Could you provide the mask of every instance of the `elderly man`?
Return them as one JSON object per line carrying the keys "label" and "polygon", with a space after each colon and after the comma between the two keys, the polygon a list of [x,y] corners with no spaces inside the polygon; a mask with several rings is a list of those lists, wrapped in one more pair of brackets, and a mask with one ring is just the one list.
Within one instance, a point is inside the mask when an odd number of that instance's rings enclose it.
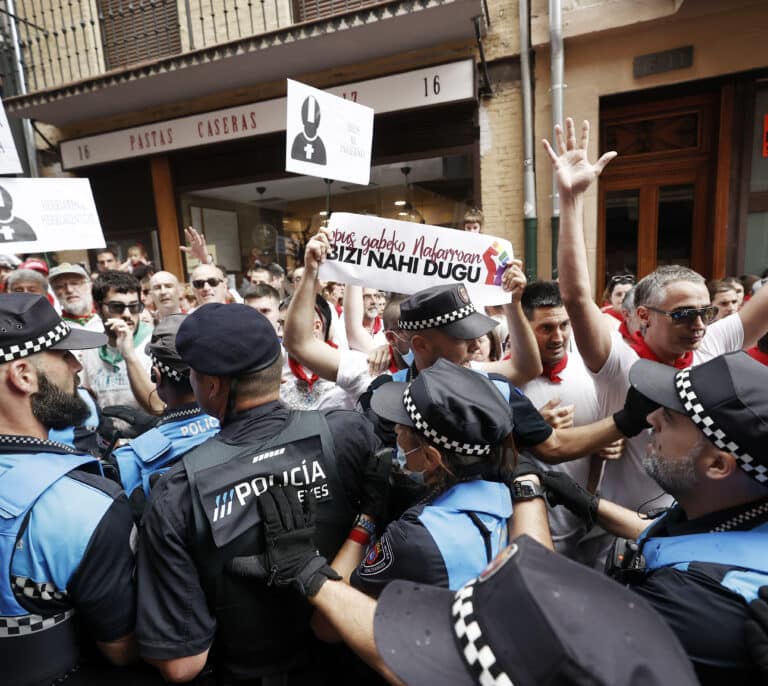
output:
{"label": "elderly man", "polygon": [[200,264],[191,272],[190,281],[195,291],[199,305],[211,303],[228,303],[228,298],[227,283],[224,274],[217,266],[209,264]]}
{"label": "elderly man", "polygon": [[154,304],[158,321],[174,314],[179,314],[181,311],[180,303],[181,295],[181,287],[176,276],[169,272],[165,271],[161,271],[154,274],[149,281],[150,296]]}
{"label": "elderly man", "polygon": [[42,296],[47,297],[48,288],[48,284],[45,277],[39,271],[25,268],[19,268],[9,275],[6,282],[7,292],[12,293],[29,293]]}
{"label": "elderly man", "polygon": [[71,327],[100,332],[104,331],[103,322],[94,309],[90,278],[84,268],[78,264],[62,263],[51,270],[48,280],[53,291],[62,309],[62,319],[68,323]]}
{"label": "elderly man", "polygon": [[60,319],[45,298],[27,294],[0,295],[0,529],[0,557],[3,573],[0,583],[0,658],[4,684],[55,684],[77,671],[82,637],[88,635],[110,661],[120,664],[130,661],[135,653],[132,637],[135,599],[132,581],[133,557],[129,543],[133,522],[125,496],[115,483],[102,477],[98,462],[92,457],[48,440],[48,431],[80,423],[89,411],[77,393],[77,374],[81,367],[70,351],[99,346],[106,340],[103,334],[74,329]]}
{"label": "elderly man", "polygon": [[[748,617],[747,607],[768,580],[768,369],[741,350],[683,370],[645,359],[634,364],[628,377],[633,390],[648,399],[651,445],[642,463],[649,476],[678,502],[651,526],[635,512],[583,491],[561,474],[544,476],[544,483],[554,499],[588,520],[595,518],[607,530],[619,536],[611,573],[646,598],[674,629],[692,661],[702,684],[759,683],[744,644],[744,624]],[[623,539],[637,539],[637,544],[627,545]]]}

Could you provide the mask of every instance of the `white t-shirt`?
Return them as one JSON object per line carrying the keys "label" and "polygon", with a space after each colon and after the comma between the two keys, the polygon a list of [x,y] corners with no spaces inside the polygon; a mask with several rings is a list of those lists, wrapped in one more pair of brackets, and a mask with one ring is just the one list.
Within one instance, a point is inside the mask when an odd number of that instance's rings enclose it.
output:
{"label": "white t-shirt", "polygon": [[[673,501],[645,472],[641,463],[650,439],[650,431],[644,431],[637,436],[625,441],[624,453],[619,460],[606,463],[602,484],[601,495],[607,499],[634,510],[647,504],[647,509],[668,506]],[[629,385],[629,370],[639,358],[638,354],[627,344],[618,332],[613,332],[611,351],[603,367],[593,376],[596,388],[601,417],[609,416],[623,408]],[[742,349],[744,332],[740,316],[730,316],[709,325],[698,350],[694,351],[693,365],[700,364],[722,354]]]}
{"label": "white t-shirt", "polygon": [[368,371],[367,355],[361,352],[352,350],[340,350],[340,360],[336,383],[321,379],[316,380],[310,389],[308,384],[290,373],[284,379],[280,392],[280,398],[282,402],[293,409],[309,410],[320,409],[354,409],[359,396],[366,390],[373,378]]}
{"label": "white t-shirt", "polygon": [[[578,352],[573,351],[568,353],[567,365],[558,375],[562,380],[561,384],[553,382],[544,376],[538,376],[520,388],[538,410],[553,398],[559,398],[561,406],[574,405],[574,426],[586,425],[598,421],[601,416],[594,384],[591,376]],[[553,541],[557,542],[569,538],[581,538],[586,532],[582,520],[563,507],[548,508],[550,527]],[[590,456],[585,457],[555,465],[541,464],[544,469],[565,472],[583,487],[587,486],[590,467]]]}

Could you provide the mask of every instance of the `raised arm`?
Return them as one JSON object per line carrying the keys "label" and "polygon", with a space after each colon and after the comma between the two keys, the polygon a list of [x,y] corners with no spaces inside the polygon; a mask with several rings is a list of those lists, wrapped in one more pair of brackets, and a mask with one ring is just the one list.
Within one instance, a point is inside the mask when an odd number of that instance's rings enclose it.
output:
{"label": "raised arm", "polygon": [[754,346],[759,338],[768,331],[768,284],[759,289],[755,295],[748,301],[738,313],[738,315],[741,319],[744,330],[744,338],[743,347],[746,349]]}
{"label": "raised arm", "polygon": [[350,349],[358,350],[368,354],[376,349],[373,339],[363,325],[363,291],[362,286],[347,284],[345,290],[343,308],[344,322]]}
{"label": "raised arm", "polygon": [[336,382],[340,358],[340,352],[314,336],[315,299],[318,286],[318,270],[329,248],[328,237],[323,233],[319,233],[307,242],[305,253],[305,273],[297,286],[286,314],[283,333],[283,343],[289,354],[301,364],[322,378]]}
{"label": "raised arm", "polygon": [[503,306],[508,325],[510,341],[510,359],[484,363],[481,367],[486,371],[502,374],[516,385],[521,386],[542,373],[542,365],[537,343],[534,334],[525,317],[521,305],[522,294],[528,282],[522,268],[522,261],[516,258],[510,264],[504,274],[503,281],[504,290],[510,292],[510,302]]}
{"label": "raised arm", "polygon": [[561,295],[571,321],[576,342],[584,362],[591,371],[596,372],[602,368],[609,356],[612,342],[610,324],[602,315],[592,296],[583,226],[583,194],[600,174],[605,166],[616,156],[615,152],[607,152],[594,164],[588,162],[589,122],[583,121],[580,143],[576,144],[575,125],[569,117],[566,121],[566,137],[559,126],[555,128],[557,154],[546,139],[543,144],[553,166],[553,172],[557,180],[560,199],[560,224],[558,244],[558,271]]}

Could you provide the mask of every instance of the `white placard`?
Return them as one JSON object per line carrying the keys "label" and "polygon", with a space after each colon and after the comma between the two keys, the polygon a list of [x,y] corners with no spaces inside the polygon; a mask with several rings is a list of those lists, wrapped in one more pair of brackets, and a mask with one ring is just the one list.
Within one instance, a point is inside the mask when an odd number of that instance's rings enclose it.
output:
{"label": "white placard", "polygon": [[18,174],[23,173],[23,170],[8,121],[4,106],[0,99],[0,174]]}
{"label": "white placard", "polygon": [[312,176],[365,185],[369,183],[374,110],[351,100],[339,97],[292,80],[287,79],[286,139],[286,171]]}
{"label": "white placard", "polygon": [[319,271],[319,279],[348,283],[405,294],[411,294],[439,284],[462,282],[466,287],[475,306],[499,305],[509,301],[509,295],[502,290],[501,281],[504,270],[514,256],[510,241],[492,236],[366,215],[334,212],[329,221],[329,229],[332,234],[332,248]]}
{"label": "white placard", "polygon": [[0,179],[0,253],[19,253],[98,248],[105,248],[105,242],[88,179],[65,178]]}
{"label": "white placard", "polygon": [[[60,145],[63,169],[72,169],[117,160],[137,157],[260,135],[283,130],[286,122],[285,114],[286,98],[277,98],[95,135],[64,141]],[[473,59],[468,59],[330,88],[327,92],[373,108],[378,114],[473,99],[475,95],[474,77],[475,69]]]}

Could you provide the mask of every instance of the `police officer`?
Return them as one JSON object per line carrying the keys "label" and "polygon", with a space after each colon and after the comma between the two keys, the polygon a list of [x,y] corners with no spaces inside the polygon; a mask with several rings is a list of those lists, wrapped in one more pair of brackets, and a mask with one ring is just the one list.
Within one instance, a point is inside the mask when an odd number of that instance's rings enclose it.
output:
{"label": "police officer", "polygon": [[166,411],[155,427],[145,432],[114,452],[114,459],[117,464],[122,484],[131,501],[135,516],[140,517],[151,486],[165,472],[186,453],[217,433],[219,429],[219,420],[203,412],[197,404],[189,379],[189,366],[180,358],[175,345],[176,334],[186,315],[174,314],[165,317],[154,330],[150,341],[144,350],[152,361],[151,380],[156,386],[158,395],[166,406]]}
{"label": "police officer", "polygon": [[0,572],[0,661],[4,684],[44,684],[65,678],[79,667],[78,624],[87,630],[107,659],[119,664],[129,662],[134,656],[133,629],[135,596],[132,581],[133,556],[128,543],[133,524],[127,499],[117,485],[102,477],[97,460],[68,446],[48,440],[48,429],[60,429],[83,422],[89,410],[77,393],[79,362],[70,351],[98,347],[107,340],[103,334],[69,328],[44,297],[27,294],[0,295]]}
{"label": "police officer", "polygon": [[251,682],[285,676],[279,683],[322,683],[323,668],[313,661],[314,640],[309,629],[309,608],[293,594],[264,586],[266,572],[259,561],[265,545],[256,502],[271,483],[292,483],[305,499],[311,495],[317,503],[318,545],[327,555],[334,556],[352,527],[356,512],[367,511],[363,481],[377,443],[372,428],[365,418],[351,411],[308,412],[290,411],[279,403],[282,363],[281,345],[269,320],[246,305],[207,304],[188,316],[179,328],[175,343],[180,356],[191,367],[190,382],[201,409],[221,421],[221,432],[186,455],[157,482],[144,515],[138,558],[139,605],[137,619],[137,636],[141,655],[171,681],[191,680],[201,672],[209,659],[219,683]]}
{"label": "police officer", "polygon": [[546,474],[545,487],[565,506],[589,520],[595,517],[604,529],[627,539],[638,539],[635,545],[622,545],[613,558],[618,562],[610,572],[648,600],[673,628],[693,663],[702,684],[755,683],[760,682],[743,640],[748,603],[758,597],[758,590],[768,582],[768,368],[739,351],[714,358],[709,362],[682,370],[648,360],[640,360],[631,368],[629,378],[632,388],[652,403],[646,418],[651,427],[651,444],[643,465],[650,476],[678,502],[650,527],[636,513],[581,490],[562,475]]}

